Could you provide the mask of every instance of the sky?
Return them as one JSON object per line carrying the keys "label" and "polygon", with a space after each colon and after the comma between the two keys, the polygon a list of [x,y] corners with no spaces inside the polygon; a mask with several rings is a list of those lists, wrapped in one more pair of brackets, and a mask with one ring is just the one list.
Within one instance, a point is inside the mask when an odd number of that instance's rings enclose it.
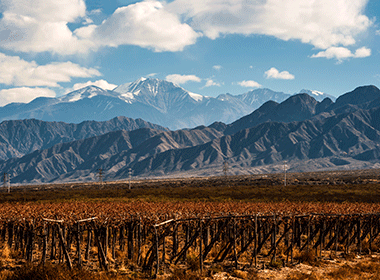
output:
{"label": "sky", "polygon": [[227,93],[236,95],[259,88],[266,88],[292,94],[304,89],[316,90],[337,96],[363,85],[380,86],[380,25],[380,1],[374,0],[175,0],[168,1],[92,0],[0,0],[0,107],[12,102],[29,102],[39,96],[56,97],[88,85],[96,85],[105,89],[112,89],[119,85],[133,81],[141,77],[149,77],[171,81],[194,93],[211,96]]}

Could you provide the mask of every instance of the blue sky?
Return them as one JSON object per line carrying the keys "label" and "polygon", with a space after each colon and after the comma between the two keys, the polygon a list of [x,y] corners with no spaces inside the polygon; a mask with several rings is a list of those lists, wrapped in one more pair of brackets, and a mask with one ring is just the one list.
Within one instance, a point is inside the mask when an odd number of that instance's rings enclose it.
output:
{"label": "blue sky", "polygon": [[255,0],[176,0],[168,1],[90,0],[34,0],[31,6],[29,0],[0,0],[0,106],[13,102],[28,102],[39,96],[58,96],[87,85],[94,84],[107,89],[135,80],[142,76],[170,80],[190,91],[204,95],[213,96],[224,93],[239,94],[261,87],[293,94],[303,89],[317,90],[337,96],[362,85],[380,85],[380,28],[378,20],[380,13],[380,2],[375,0]]}

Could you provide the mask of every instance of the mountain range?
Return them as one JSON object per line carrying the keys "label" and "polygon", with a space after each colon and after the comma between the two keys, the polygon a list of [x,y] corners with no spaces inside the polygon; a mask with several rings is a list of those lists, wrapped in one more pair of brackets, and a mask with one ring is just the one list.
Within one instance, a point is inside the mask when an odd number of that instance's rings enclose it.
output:
{"label": "mountain range", "polygon": [[47,122],[35,119],[15,120],[5,121],[0,124],[0,160],[5,160],[16,157],[20,157],[36,150],[46,149],[56,144],[78,140],[100,135],[113,131],[120,130],[125,130],[129,131],[144,128],[148,128],[165,131],[169,129],[145,121],[141,119],[132,119],[124,117],[118,117],[104,122],[86,121],[79,124],[69,124],[62,122]]}
{"label": "mountain range", "polygon": [[[2,151],[4,161],[0,163],[1,170],[10,174],[13,182],[21,183],[95,180],[99,168],[104,169],[105,180],[118,180],[128,177],[129,168],[133,168],[134,176],[175,176],[212,175],[221,174],[223,162],[228,161],[230,174],[282,171],[282,164],[285,159],[293,171],[379,167],[380,149],[380,90],[374,86],[364,86],[340,96],[335,102],[328,98],[318,101],[309,94],[302,93],[291,96],[282,102],[268,101],[253,112],[231,123],[215,122],[209,125],[173,131],[146,123],[140,128],[131,131],[117,130],[119,118],[111,120],[115,125],[98,124],[94,121],[89,125],[79,124],[86,128],[80,129],[74,124],[66,124],[70,129],[58,122],[41,122],[38,127],[50,127],[49,131],[58,137],[45,137],[43,141],[36,137],[31,137],[24,147],[12,144],[15,157],[6,160],[7,151],[5,147]],[[29,124],[13,126],[11,122],[2,122],[13,131],[19,131],[14,127],[20,127],[19,135],[32,133],[28,130]],[[0,135],[3,142],[9,143],[20,143],[15,137],[4,128]],[[162,109],[166,101],[161,103],[152,95],[150,100],[145,102]],[[133,96],[120,87],[118,91],[124,91],[124,98],[129,99],[138,98],[139,93],[135,92]],[[103,128],[102,132],[96,135],[92,130],[98,130],[98,126]],[[65,97],[83,100],[82,96]],[[174,110],[174,107],[166,106],[167,111]],[[150,90],[150,92],[159,92],[159,88]],[[88,94],[85,90],[76,94]],[[35,120],[23,120],[27,122],[39,122]],[[137,83],[133,87],[141,87]],[[200,98],[195,95],[193,100]],[[127,88],[132,89],[132,83]],[[67,130],[69,136],[64,136]]]}
{"label": "mountain range", "polygon": [[[261,88],[238,95],[222,94],[216,97],[208,97],[190,92],[175,84],[164,80],[141,78],[133,82],[121,85],[111,91],[94,86],[89,86],[69,93],[63,96],[55,98],[40,97],[28,103],[12,103],[0,108],[0,121],[8,120],[37,119],[45,121],[60,121],[68,123],[80,123],[87,120],[106,121],[118,116],[123,116],[135,119],[140,118],[152,123],[173,129],[191,128],[200,125],[209,125],[216,121],[230,123],[254,111],[264,103],[270,100],[281,103],[292,95],[281,92],[276,92],[269,89]],[[326,97],[335,98],[322,92],[302,90],[319,101]]]}

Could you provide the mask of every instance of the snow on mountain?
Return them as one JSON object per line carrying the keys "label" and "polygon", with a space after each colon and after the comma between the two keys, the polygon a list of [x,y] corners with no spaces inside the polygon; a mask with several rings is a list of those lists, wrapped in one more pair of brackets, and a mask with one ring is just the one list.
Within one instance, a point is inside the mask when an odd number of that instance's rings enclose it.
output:
{"label": "snow on mountain", "polygon": [[88,86],[74,91],[62,96],[57,99],[57,102],[74,102],[88,98],[90,99],[96,96],[105,96],[116,97],[119,95],[114,95],[116,94],[111,91],[105,90],[99,87],[95,86]]}
{"label": "snow on mountain", "polygon": [[194,99],[196,101],[202,101],[204,97],[203,95],[202,97],[202,95],[190,92],[189,93],[190,97]]}
{"label": "snow on mountain", "polygon": [[45,121],[60,121],[72,123],[79,123],[86,120],[106,121],[120,115],[135,119],[138,118],[173,129],[189,128],[201,125],[209,125],[215,121],[230,123],[252,112],[269,100],[281,103],[291,95],[280,92],[275,92],[269,89],[257,89],[240,95],[222,94],[217,97],[209,97],[190,92],[171,82],[163,80],[142,77],[133,82],[123,84],[111,91],[95,86],[89,86],[79,89],[57,98],[38,98],[27,104],[10,104],[0,108],[0,120],[9,120],[34,118]]}
{"label": "snow on mountain", "polygon": [[305,93],[311,96],[317,100],[318,101],[323,101],[323,99],[328,98],[335,102],[336,98],[336,97],[333,96],[320,91],[312,90],[303,89],[298,93]]}
{"label": "snow on mountain", "polygon": [[178,111],[178,109],[183,107],[187,102],[189,104],[185,106],[192,106],[199,102],[202,102],[203,96],[198,94],[192,93],[173,83],[162,80],[142,77],[131,83],[123,84],[112,90],[120,95],[119,96],[127,102],[140,102],[152,106],[161,112],[166,113],[174,111]]}

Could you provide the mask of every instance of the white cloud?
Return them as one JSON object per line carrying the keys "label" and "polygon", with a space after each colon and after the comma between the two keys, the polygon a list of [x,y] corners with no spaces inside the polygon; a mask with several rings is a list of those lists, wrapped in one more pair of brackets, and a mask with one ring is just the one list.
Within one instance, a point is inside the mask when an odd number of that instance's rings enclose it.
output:
{"label": "white cloud", "polygon": [[45,88],[36,88],[22,87],[18,87],[20,88],[16,88],[6,89],[0,90],[0,106],[3,106],[10,103],[15,102],[27,103],[38,97],[55,97],[56,93],[52,90]]}
{"label": "white cloud", "polygon": [[[82,54],[91,50],[95,51],[104,46],[115,47],[122,45],[134,45],[151,49],[157,52],[166,51],[181,51],[187,46],[195,44],[197,38],[204,35],[213,39],[225,34],[241,34],[245,35],[258,34],[273,36],[282,40],[298,40],[324,50],[335,47],[352,45],[356,43],[355,37],[367,30],[373,23],[364,13],[368,0],[318,0],[260,0],[256,1],[236,0],[175,0],[170,2],[151,0],[146,0],[118,8],[115,12],[98,25],[94,24],[91,16],[97,16],[102,10],[86,11],[85,0],[36,0],[31,4],[31,0],[1,0],[1,11],[3,16],[0,20],[0,47],[17,52],[50,52],[63,55]],[[70,22],[82,25],[73,31],[68,28]]]}
{"label": "white cloud", "polygon": [[25,17],[37,19],[43,21],[60,21],[71,22],[75,21],[79,17],[84,17],[86,12],[86,6],[84,0],[62,0],[58,1],[54,0],[33,0],[33,4],[28,0],[2,0],[2,8],[8,13],[17,15]]}
{"label": "white cloud", "polygon": [[211,79],[207,79],[206,83],[204,87],[216,86],[220,87],[221,85],[221,84],[216,82]]}
{"label": "white cloud", "polygon": [[145,76],[147,77],[153,77],[157,75],[159,73],[151,73],[147,75]]}
{"label": "white cloud", "polygon": [[222,66],[220,65],[215,65],[214,64],[213,69],[218,71],[222,69]]}
{"label": "white cloud", "polygon": [[[116,47],[120,45],[135,45],[157,51],[181,51],[185,47],[195,43],[200,34],[196,32],[187,24],[181,22],[179,16],[166,10],[162,2],[147,0],[119,8],[110,16],[99,25],[95,25],[90,17],[99,14],[102,10],[93,10],[86,13],[85,0],[35,0],[32,5],[30,0],[4,0],[1,4],[3,18],[0,19],[0,30],[10,29],[10,33],[5,40],[0,40],[0,47],[13,51],[38,53],[47,51],[62,55],[83,54],[91,50],[95,51],[103,46]],[[68,23],[80,23],[83,25],[72,31],[68,28]]]}
{"label": "white cloud", "polygon": [[87,78],[95,76],[100,76],[101,74],[98,70],[91,68],[85,68],[71,62],[53,63],[55,62],[45,65],[38,65],[35,61],[29,62],[24,60],[17,56],[8,56],[0,52],[0,84],[19,86],[38,86],[59,87],[59,82],[70,82],[72,78]]}
{"label": "white cloud", "polygon": [[194,75],[184,75],[176,74],[172,74],[165,77],[167,78],[164,78],[168,81],[179,85],[182,84],[186,83],[190,81],[197,82],[201,82],[201,79],[198,77]]}
{"label": "white cloud", "polygon": [[285,71],[279,72],[276,68],[272,67],[272,68],[266,71],[265,73],[265,77],[268,79],[272,78],[273,79],[281,79],[288,80],[292,80],[296,77],[292,74],[291,74],[287,71]]}
{"label": "white cloud", "polygon": [[162,3],[158,1],[145,1],[118,8],[114,13],[99,26],[92,25],[78,29],[76,33],[79,37],[90,39],[100,45],[104,45],[114,47],[121,45],[135,45],[146,48],[150,48],[157,52],[166,51],[182,51],[186,46],[194,44],[200,35],[193,30],[187,23],[181,23],[179,16],[167,11]]}
{"label": "white cloud", "polygon": [[94,82],[90,81],[83,83],[78,83],[74,84],[72,89],[68,90],[66,93],[85,87],[92,85],[99,87],[106,90],[112,90],[116,88],[117,86],[118,85],[108,83],[106,80],[101,79]]}
{"label": "white cloud", "polygon": [[323,57],[324,58],[331,59],[335,58],[339,61],[341,61],[348,58],[362,58],[367,57],[371,55],[371,50],[365,47],[360,48],[355,51],[355,53],[352,53],[349,49],[342,47],[331,47],[326,50],[327,51],[322,51],[318,53],[311,56],[313,58],[319,58]]}
{"label": "white cloud", "polygon": [[91,10],[89,13],[89,14],[98,15],[102,13],[102,9],[93,9],[95,10]]}
{"label": "white cloud", "polygon": [[273,36],[282,40],[296,39],[322,49],[326,49],[332,46],[342,45],[347,46],[355,43],[355,36],[362,32],[366,31],[372,22],[364,13],[368,0],[318,0],[263,0],[257,1],[235,0],[176,0],[166,6],[168,10],[182,15],[194,30],[202,31],[207,37],[214,39],[224,34],[260,34]]}
{"label": "white cloud", "polygon": [[0,47],[14,51],[27,52],[41,52],[48,51],[64,55],[87,52],[91,48],[97,48],[90,40],[78,38],[68,27],[67,24],[79,21],[86,18],[86,6],[84,0],[36,0],[31,3],[29,0],[3,0],[1,4],[3,9],[3,17],[0,21],[0,30],[9,29],[11,32],[7,39],[0,41]]}
{"label": "white cloud", "polygon": [[239,85],[243,87],[258,88],[262,86],[258,83],[252,80],[247,80],[249,81],[244,80],[240,82],[238,82],[238,86]]}
{"label": "white cloud", "polygon": [[376,30],[375,33],[375,34],[380,36],[380,30]]}
{"label": "white cloud", "polygon": [[358,49],[355,52],[354,57],[356,58],[360,58],[369,57],[371,54],[371,49],[369,49],[365,47],[362,47]]}

